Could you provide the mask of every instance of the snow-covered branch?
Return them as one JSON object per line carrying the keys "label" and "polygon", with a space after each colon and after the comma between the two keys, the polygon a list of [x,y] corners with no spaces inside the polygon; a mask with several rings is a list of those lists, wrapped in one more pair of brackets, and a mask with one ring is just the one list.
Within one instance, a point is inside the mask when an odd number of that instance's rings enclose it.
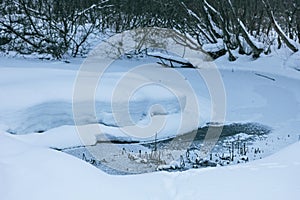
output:
{"label": "snow-covered branch", "polygon": [[283,41],[285,42],[289,49],[290,49],[294,52],[297,52],[298,50],[298,48],[293,43],[295,42],[288,39],[288,38],[275,19],[274,14],[271,8],[270,4],[268,0],[262,0],[263,3],[265,7],[269,17],[272,23],[275,30]]}

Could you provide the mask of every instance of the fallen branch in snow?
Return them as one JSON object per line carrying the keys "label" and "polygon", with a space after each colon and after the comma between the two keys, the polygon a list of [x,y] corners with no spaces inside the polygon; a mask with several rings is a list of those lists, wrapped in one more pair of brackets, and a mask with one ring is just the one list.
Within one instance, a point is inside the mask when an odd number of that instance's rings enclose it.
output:
{"label": "fallen branch in snow", "polygon": [[295,70],[300,72],[300,68],[294,67]]}
{"label": "fallen branch in snow", "polygon": [[262,74],[256,73],[255,74],[255,75],[268,79],[274,81],[276,81],[276,79],[270,77]]}
{"label": "fallen branch in snow", "polygon": [[152,57],[159,58],[162,62],[162,64],[167,66],[169,65],[165,64],[164,60],[169,61],[170,63],[170,67],[174,67],[173,62],[179,64],[183,66],[181,67],[190,68],[195,68],[190,62],[183,58],[182,57],[169,55],[158,52],[151,52],[147,53],[147,55]]}

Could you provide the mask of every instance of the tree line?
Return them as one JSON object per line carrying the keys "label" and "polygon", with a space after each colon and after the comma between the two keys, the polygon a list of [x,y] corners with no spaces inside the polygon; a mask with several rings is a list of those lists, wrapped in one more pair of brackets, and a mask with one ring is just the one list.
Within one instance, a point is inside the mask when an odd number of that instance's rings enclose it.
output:
{"label": "tree line", "polygon": [[297,52],[300,40],[300,0],[217,0],[125,0],[7,0],[0,0],[0,51],[15,51],[22,54],[30,54],[34,53],[45,54],[51,54],[55,59],[67,54],[75,57],[79,55],[86,55],[89,50],[89,39],[105,32],[118,33],[123,31],[146,27],[155,27],[168,28],[193,37],[200,47],[204,47],[208,44],[212,47],[216,46],[218,48],[204,49],[215,58],[228,53],[230,60],[236,60],[233,50],[238,50],[238,54],[246,54],[257,58],[263,53],[267,54],[271,52],[273,47],[280,48],[284,45],[293,52]]}

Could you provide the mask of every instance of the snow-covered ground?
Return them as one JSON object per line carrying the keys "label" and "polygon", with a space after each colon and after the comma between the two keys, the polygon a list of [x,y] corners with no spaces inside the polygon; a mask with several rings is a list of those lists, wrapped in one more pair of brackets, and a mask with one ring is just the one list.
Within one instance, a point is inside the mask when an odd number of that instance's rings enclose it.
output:
{"label": "snow-covered ground", "polygon": [[[212,97],[204,78],[199,75],[207,70],[207,68],[191,69],[175,69],[164,68],[157,64],[147,66],[140,72],[129,73],[134,66],[145,64],[146,60],[118,60],[105,72],[95,93],[96,119],[88,115],[82,115],[81,123],[77,128],[74,123],[73,102],[74,83],[82,60],[73,60],[69,63],[0,57],[0,64],[0,194],[2,199],[96,199],[100,197],[107,199],[241,199],[297,199],[300,189],[298,182],[300,175],[299,142],[282,150],[287,144],[274,144],[279,152],[267,158],[247,164],[221,168],[194,170],[184,172],[168,173],[162,172],[131,176],[110,176],[80,160],[49,148],[62,148],[80,146],[83,142],[77,131],[84,130],[93,130],[87,143],[93,144],[99,140],[146,141],[153,140],[157,132],[158,140],[189,132],[212,121]],[[286,50],[253,61],[248,56],[240,57],[235,63],[228,62],[224,56],[215,62],[220,72],[226,93],[226,115],[224,123],[243,122],[257,122],[273,128],[270,137],[289,135],[295,143],[300,135],[300,60],[300,54],[289,55]],[[190,86],[192,94],[182,86],[181,82],[169,76],[174,70]],[[129,109],[129,115],[117,123],[114,119],[117,110],[120,116],[128,114]],[[130,134],[132,121],[138,125],[138,132]],[[113,97],[117,94],[116,85],[118,90],[128,95]],[[137,88],[131,87],[152,82]],[[165,87],[166,85],[176,89],[172,90]],[[160,130],[154,129],[158,123]],[[145,134],[139,130],[149,130]],[[116,102],[116,107],[112,106],[112,102]],[[154,126],[146,127],[153,122]],[[191,104],[190,99],[195,100]]]}
{"label": "snow-covered ground", "polygon": [[199,170],[191,170],[184,172],[171,173],[165,172],[160,172],[149,174],[126,176],[114,176],[108,175],[88,164],[69,155],[45,148],[38,147],[26,144],[15,139],[5,133],[0,133],[0,139],[1,143],[0,148],[0,189],[1,199],[6,200],[28,199],[32,200],[89,199],[175,199],[270,199],[278,200],[287,199],[295,200],[299,198],[300,188],[299,182],[300,176],[299,170],[300,166],[300,157],[298,156],[300,149],[300,143],[297,143],[268,158],[250,163],[230,167],[210,168]]}
{"label": "snow-covered ground", "polygon": [[[128,141],[153,140],[157,131],[159,139],[171,137],[177,134],[183,134],[212,121],[212,98],[206,81],[199,73],[208,69],[175,69],[164,68],[156,64],[145,67],[139,72],[131,72],[134,66],[143,64],[145,60],[119,60],[114,63],[102,77],[95,96],[96,118],[91,117],[88,113],[81,113],[82,121],[78,129],[87,129],[95,123],[100,123],[94,135],[105,135],[100,140],[115,139]],[[0,75],[1,102],[0,111],[0,128],[4,131],[23,135],[19,137],[27,141],[57,148],[80,146],[81,142],[74,125],[73,112],[73,92],[80,60],[76,60],[69,64],[57,62],[1,58]],[[224,123],[245,122],[257,122],[273,128],[273,133],[294,135],[298,138],[300,126],[300,111],[299,76],[300,72],[296,70],[299,57],[294,55],[290,60],[281,59],[277,54],[253,61],[248,57],[240,57],[237,62],[229,63],[225,57],[216,61],[216,65],[219,67],[226,94],[225,104],[226,114]],[[132,126],[132,122],[139,125],[138,133],[130,135],[127,130]],[[171,75],[174,71],[185,79],[179,81]],[[191,91],[186,91],[187,86],[182,86],[185,80],[191,87]],[[170,85],[177,90],[172,91],[166,87]],[[161,126],[159,130],[155,130],[155,123]],[[92,144],[96,142],[92,139],[87,143]],[[215,102],[221,104],[221,98]],[[154,126],[146,126],[153,122]],[[118,125],[125,128],[119,129]],[[140,132],[148,130],[144,133]]]}

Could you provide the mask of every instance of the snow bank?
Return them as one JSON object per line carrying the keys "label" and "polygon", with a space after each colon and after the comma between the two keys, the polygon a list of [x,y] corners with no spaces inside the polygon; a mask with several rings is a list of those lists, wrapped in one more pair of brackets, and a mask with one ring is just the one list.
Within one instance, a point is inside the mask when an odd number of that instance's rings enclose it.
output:
{"label": "snow bank", "polygon": [[293,54],[289,57],[287,59],[285,63],[285,66],[289,68],[293,69],[299,72],[300,72],[300,51],[297,52]]}
{"label": "snow bank", "polygon": [[[16,68],[13,61],[10,67],[6,61],[0,63],[0,130],[0,161],[0,192],[2,200],[31,199],[99,199],[99,197],[106,199],[211,199],[298,199],[300,188],[298,182],[300,175],[299,143],[295,144],[272,156],[262,160],[236,166],[171,173],[162,172],[128,177],[109,176],[82,161],[62,153],[44,148],[49,147],[61,148],[81,145],[81,141],[77,134],[76,128],[72,125],[67,125],[73,119],[70,114],[73,84],[76,76],[76,71],[65,69],[65,64],[38,64],[34,61],[24,62],[24,66]],[[274,55],[264,56],[254,61],[245,56],[233,63],[227,63],[226,58],[219,58],[216,62],[221,71],[227,95],[227,113],[226,122],[255,121],[272,127],[274,135],[290,134],[296,137],[300,129],[300,100],[299,87],[300,73],[292,67],[293,60],[288,61]],[[131,98],[132,108],[136,108],[141,115],[131,114],[133,121],[138,121],[141,126],[147,124],[151,119],[151,112],[158,121],[164,119],[170,122],[165,124],[161,138],[172,137],[177,130],[182,116],[178,108],[188,95],[176,80],[167,80],[163,79],[168,71],[155,66],[147,71],[147,75],[165,82],[171,81],[179,91],[177,97],[163,89],[151,86],[140,89],[140,93],[132,93]],[[199,104],[201,114],[197,120],[201,122],[209,122],[211,112],[210,95],[204,80],[194,70],[184,69],[177,69],[192,87]],[[108,103],[99,109],[99,114],[106,123],[111,121],[110,111],[106,109],[110,102],[112,85],[117,84],[124,66],[118,66],[113,73],[108,73],[103,80],[103,86],[108,89],[101,95],[96,97],[97,103]],[[95,143],[97,139],[114,138],[121,140],[128,140],[141,139],[129,136],[117,127],[101,124],[91,138],[90,144]],[[36,131],[46,127],[45,132],[19,136],[3,133],[8,129],[14,129],[22,132],[27,130]],[[194,104],[183,107],[187,115],[194,112]],[[158,103],[164,105],[166,110],[157,107],[149,112],[149,107]],[[185,132],[189,131],[190,126],[187,122],[180,131]],[[137,81],[143,77],[135,76]],[[150,141],[153,137],[144,138]],[[119,89],[127,89],[125,85]],[[38,125],[42,121],[44,127]],[[31,65],[36,65],[34,71]],[[53,70],[51,66],[57,66]],[[130,70],[129,66],[124,67]],[[58,69],[60,65],[63,69]]]}
{"label": "snow bank", "polygon": [[219,39],[218,39],[217,43],[213,43],[205,44],[202,46],[202,49],[207,52],[217,52],[225,48],[225,46],[223,40]]}
{"label": "snow bank", "polygon": [[[149,65],[139,72],[127,73],[137,65],[145,64],[143,60],[133,60],[129,62],[125,60],[118,60],[101,79],[95,94],[96,116],[82,115],[83,122],[81,125],[100,123],[100,125],[94,129],[94,133],[88,143],[93,145],[98,137],[104,140],[113,139],[123,141],[152,141],[157,130],[146,127],[153,122],[163,122],[159,130],[158,139],[168,138],[178,134],[186,133],[195,129],[195,120],[200,127],[211,121],[212,111],[211,95],[207,88],[207,82],[196,71],[205,73],[207,68],[193,69],[176,69],[182,81],[170,76],[170,69],[161,67],[157,64]],[[66,69],[65,63],[40,63],[30,60],[25,60],[23,66],[17,67],[13,65],[14,61],[6,58],[0,58],[6,61],[0,64],[0,96],[1,100],[0,111],[0,130],[19,134],[41,132],[45,133],[28,135],[28,139],[22,136],[23,140],[28,142],[37,140],[43,145],[48,147],[61,148],[81,145],[74,123],[72,105],[73,86],[77,73],[73,69],[77,69],[76,63]],[[260,58],[254,61],[245,56],[234,62],[228,62],[221,58],[216,61],[221,73],[224,82],[227,98],[226,106],[227,114],[225,123],[238,122],[259,122],[279,131],[283,130],[287,133],[296,135],[300,125],[300,96],[298,88],[300,73],[291,67],[282,66],[283,60],[273,55]],[[148,128],[147,137],[143,136],[144,132],[140,131],[141,137],[137,138],[137,133],[129,135],[127,130],[131,129],[133,124],[146,130]],[[114,118],[116,113],[123,127],[119,129]],[[192,90],[188,92],[183,82],[190,84]],[[186,101],[195,95],[196,102]],[[295,53],[290,62],[298,58]],[[167,87],[172,85],[173,91]],[[113,98],[116,93],[118,98]],[[126,97],[121,94],[128,94]],[[20,64],[17,59],[16,64]]]}
{"label": "snow bank", "polygon": [[[94,144],[98,138],[105,140],[113,139],[123,141],[145,141],[154,140],[155,134],[159,132],[158,139],[169,138],[175,135],[189,132],[209,121],[211,113],[210,109],[209,96],[194,94],[193,88],[186,77],[172,69],[164,68],[152,61],[152,65],[144,67],[139,71],[132,71],[136,65],[144,65],[145,61],[138,60],[127,62],[119,59],[104,73],[95,89],[94,99],[84,98],[83,105],[91,100],[95,106],[95,112],[81,113],[78,125],[86,127],[99,124],[87,144]],[[42,146],[57,148],[64,148],[83,145],[79,138],[77,130],[74,126],[73,93],[79,63],[76,59],[73,64],[54,62],[42,62],[32,59],[22,61],[5,58],[0,58],[4,61],[0,65],[0,97],[1,101],[0,110],[0,130],[7,131],[14,134],[28,134],[28,136],[20,136],[22,140],[31,143],[38,143]],[[135,131],[134,135],[125,131],[136,127],[141,128],[143,132]],[[205,82],[200,78],[201,84],[205,92]],[[147,132],[147,136],[143,136],[144,132]]]}
{"label": "snow bank", "polygon": [[298,156],[300,149],[300,143],[295,144],[268,158],[250,163],[229,167],[211,168],[200,170],[192,170],[184,172],[169,173],[161,172],[149,174],[130,176],[111,176],[106,174],[86,163],[68,155],[51,150],[32,146],[21,142],[4,133],[0,133],[0,139],[1,143],[0,148],[0,189],[1,199],[6,200],[26,199],[35,200],[43,199],[45,200],[74,199],[143,199],[219,199],[238,199],[242,198],[246,200],[259,199],[272,199],[276,200],[289,199],[298,199],[298,195],[300,191],[298,181],[300,177],[300,157]]}
{"label": "snow bank", "polygon": [[156,57],[162,59],[167,59],[165,60],[175,62],[189,66],[192,66],[192,64],[187,60],[179,56],[175,55],[166,54],[159,52],[148,52],[147,55],[149,56]]}

